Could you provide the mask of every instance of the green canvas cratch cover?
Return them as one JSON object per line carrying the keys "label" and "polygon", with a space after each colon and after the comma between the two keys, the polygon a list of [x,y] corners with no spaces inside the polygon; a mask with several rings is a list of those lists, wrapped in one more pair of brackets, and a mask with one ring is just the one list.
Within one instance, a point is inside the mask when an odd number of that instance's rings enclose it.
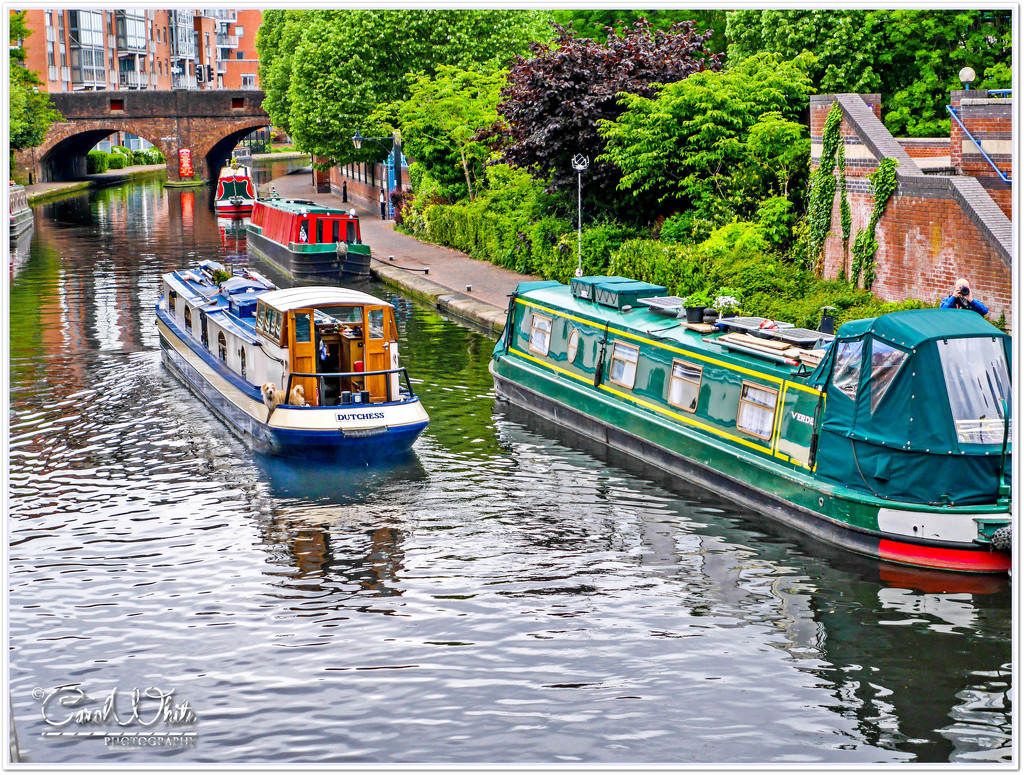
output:
{"label": "green canvas cratch cover", "polygon": [[1010,371],[1010,338],[975,313],[963,310],[930,309],[899,312],[844,324],[810,381],[826,391],[816,459],[819,476],[884,498],[919,503],[996,503],[1001,475],[1001,452],[1011,400]]}

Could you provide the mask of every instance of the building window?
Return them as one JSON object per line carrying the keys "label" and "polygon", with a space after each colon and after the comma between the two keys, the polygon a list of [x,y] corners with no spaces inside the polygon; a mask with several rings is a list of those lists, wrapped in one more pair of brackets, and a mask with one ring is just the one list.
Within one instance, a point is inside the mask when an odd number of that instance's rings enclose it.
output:
{"label": "building window", "polygon": [[533,314],[532,318],[529,345],[530,350],[544,356],[548,355],[550,343],[551,318]]}
{"label": "building window", "polygon": [[240,50],[236,52],[236,60],[244,60],[245,58],[245,52]]}
{"label": "building window", "polygon": [[762,439],[769,439],[771,436],[778,391],[748,382],[742,382],[737,419],[737,426],[739,430]]}
{"label": "building window", "polygon": [[702,367],[687,362],[675,360],[672,366],[668,398],[669,403],[691,413],[696,411],[702,377]]}
{"label": "building window", "polygon": [[631,389],[635,382],[639,351],[638,347],[615,341],[612,352],[612,358],[609,373],[609,379],[615,383]]}
{"label": "building window", "polygon": [[236,26],[235,29],[235,35],[239,37],[240,37],[244,36],[244,27],[242,26]]}
{"label": "building window", "polygon": [[242,88],[256,88],[256,75],[242,75],[241,84]]}

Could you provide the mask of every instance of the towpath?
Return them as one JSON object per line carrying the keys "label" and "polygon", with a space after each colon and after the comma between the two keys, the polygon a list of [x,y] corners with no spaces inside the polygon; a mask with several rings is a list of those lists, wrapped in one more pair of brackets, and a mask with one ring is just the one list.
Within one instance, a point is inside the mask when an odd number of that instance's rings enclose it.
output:
{"label": "towpath", "polygon": [[503,329],[507,312],[508,298],[520,281],[535,280],[539,278],[513,272],[484,261],[476,260],[458,251],[424,242],[396,231],[392,221],[381,220],[378,207],[370,209],[358,201],[342,202],[340,195],[315,193],[310,175],[307,170],[277,178],[260,187],[262,196],[272,186],[282,198],[302,198],[327,206],[355,209],[359,215],[363,241],[371,246],[372,256],[371,272],[379,279],[435,306],[440,310],[468,320],[498,334]]}

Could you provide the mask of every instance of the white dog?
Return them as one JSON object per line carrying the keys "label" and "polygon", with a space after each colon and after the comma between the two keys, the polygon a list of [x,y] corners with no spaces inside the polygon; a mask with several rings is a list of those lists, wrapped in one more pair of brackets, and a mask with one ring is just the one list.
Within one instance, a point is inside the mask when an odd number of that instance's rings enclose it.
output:
{"label": "white dog", "polygon": [[[275,383],[271,382],[267,382],[261,388],[264,403],[267,407],[270,414],[280,405],[285,404],[285,391],[282,389],[277,389]],[[292,388],[287,404],[301,407],[306,405],[304,394],[304,389],[302,385],[297,385]]]}

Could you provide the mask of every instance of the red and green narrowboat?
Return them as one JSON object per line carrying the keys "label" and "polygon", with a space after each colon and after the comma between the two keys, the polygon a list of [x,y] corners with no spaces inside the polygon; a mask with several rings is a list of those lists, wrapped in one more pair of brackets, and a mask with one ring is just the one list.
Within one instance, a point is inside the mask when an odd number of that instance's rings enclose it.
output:
{"label": "red and green narrowboat", "polygon": [[236,160],[232,160],[231,164],[227,165],[221,169],[218,179],[215,200],[215,209],[218,215],[245,217],[251,213],[256,201],[256,192],[250,169]]}
{"label": "red and green narrowboat", "polygon": [[354,209],[349,211],[322,206],[308,200],[270,198],[257,201],[247,227],[247,246],[250,251],[293,280],[299,282],[339,282],[368,277],[370,264],[370,248],[362,243],[359,220]]}
{"label": "red and green narrowboat", "polygon": [[681,300],[657,295],[665,289],[616,277],[573,279],[571,288],[554,282],[521,283],[512,298],[506,327],[494,350],[490,367],[499,398],[728,497],[758,513],[855,552],[903,565],[968,572],[1005,573],[1011,569],[1011,339],[974,312],[938,309],[908,310],[844,324],[834,335],[750,317],[726,319],[710,326],[677,320]]}

